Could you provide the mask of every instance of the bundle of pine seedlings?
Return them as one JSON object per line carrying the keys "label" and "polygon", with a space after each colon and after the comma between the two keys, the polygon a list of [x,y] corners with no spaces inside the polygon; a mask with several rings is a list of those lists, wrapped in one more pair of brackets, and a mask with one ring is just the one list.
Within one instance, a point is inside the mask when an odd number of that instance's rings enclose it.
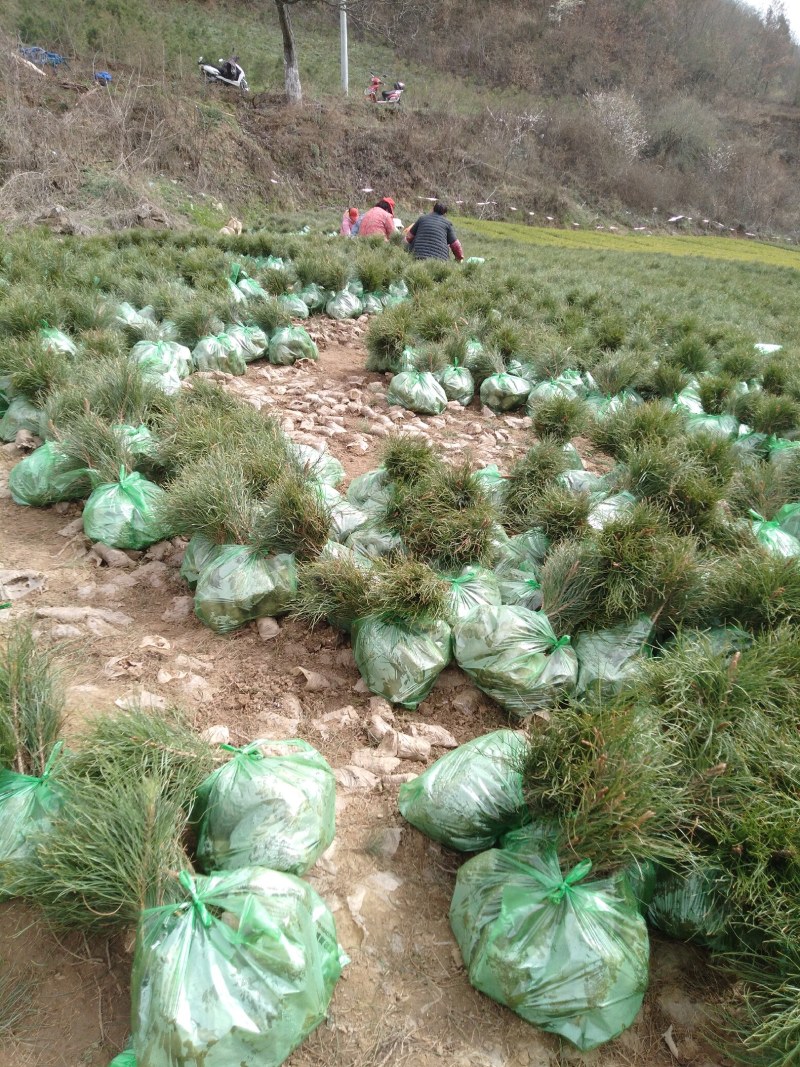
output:
{"label": "bundle of pine seedlings", "polygon": [[459,570],[467,565],[490,565],[496,554],[496,540],[502,533],[498,527],[498,513],[467,461],[452,467],[440,460],[430,445],[405,437],[393,437],[387,441],[382,453],[382,466],[390,491],[383,523],[390,531],[400,537],[407,551],[433,568],[444,572]]}
{"label": "bundle of pine seedlings", "polygon": [[429,692],[441,672],[451,661],[451,630],[445,619],[448,612],[448,586],[425,563],[397,556],[365,561],[345,548],[335,554],[325,554],[318,560],[300,567],[295,613],[313,623],[325,619],[351,633],[356,664],[370,691],[404,707],[416,708]]}
{"label": "bundle of pine seedlings", "polygon": [[143,909],[177,899],[176,874],[183,869],[190,869],[188,820],[196,788],[213,768],[216,755],[175,710],[153,714],[139,709],[99,718],[80,738],[75,751],[63,755],[57,778],[59,804],[30,840],[31,850],[22,865],[13,889],[36,905],[55,927],[106,932],[135,925]]}
{"label": "bundle of pine seedlings", "polygon": [[[217,419],[209,424],[201,411],[192,410],[190,423],[178,426],[168,447],[176,457],[195,456],[199,445],[218,429],[224,440],[200,459],[183,467],[167,487],[158,513],[176,534],[191,538],[181,572],[195,588],[195,611],[198,618],[219,633],[226,633],[254,619],[285,614],[291,605],[297,584],[294,560],[313,558],[320,553],[331,531],[331,515],[316,479],[307,475],[292,456],[286,439],[273,424],[261,419],[255,437],[245,433],[250,417],[245,415],[237,428],[240,405],[233,411],[217,412]],[[212,413],[218,398],[211,398]]]}

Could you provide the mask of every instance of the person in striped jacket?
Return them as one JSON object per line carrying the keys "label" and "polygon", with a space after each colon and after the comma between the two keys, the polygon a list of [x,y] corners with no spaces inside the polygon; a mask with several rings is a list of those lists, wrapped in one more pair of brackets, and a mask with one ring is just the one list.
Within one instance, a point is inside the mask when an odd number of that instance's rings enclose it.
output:
{"label": "person in striped jacket", "polygon": [[437,200],[429,214],[421,216],[408,230],[406,237],[412,255],[418,259],[431,259],[448,260],[451,249],[457,262],[462,262],[464,257],[461,243],[457,238],[451,222],[447,217],[447,205]]}

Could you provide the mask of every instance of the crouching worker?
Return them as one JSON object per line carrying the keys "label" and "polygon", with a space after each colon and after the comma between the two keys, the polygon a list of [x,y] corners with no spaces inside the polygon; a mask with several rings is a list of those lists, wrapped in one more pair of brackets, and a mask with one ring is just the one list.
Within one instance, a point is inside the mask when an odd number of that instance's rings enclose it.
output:
{"label": "crouching worker", "polygon": [[429,214],[421,216],[407,231],[406,238],[413,256],[418,259],[431,259],[448,260],[450,249],[458,262],[462,262],[464,257],[462,247],[456,236],[452,223],[446,217],[448,209],[446,204],[437,201]]}
{"label": "crouching worker", "polygon": [[372,208],[364,214],[360,220],[358,231],[358,236],[362,237],[382,235],[386,241],[395,233],[394,213],[395,201],[389,197],[384,197]]}
{"label": "crouching worker", "polygon": [[343,214],[340,232],[340,236],[354,236],[353,229],[359,218],[359,213],[357,208],[351,207]]}

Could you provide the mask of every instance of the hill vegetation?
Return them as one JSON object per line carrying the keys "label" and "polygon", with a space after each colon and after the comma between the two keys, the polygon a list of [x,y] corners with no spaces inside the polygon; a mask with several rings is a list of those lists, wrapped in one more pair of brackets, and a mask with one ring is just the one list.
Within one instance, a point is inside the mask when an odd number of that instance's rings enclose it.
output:
{"label": "hill vegetation", "polygon": [[[351,99],[339,96],[337,13],[322,3],[292,4],[304,97],[301,108],[283,106],[281,37],[274,4],[97,0],[92,3],[0,0],[0,29],[11,52],[17,39],[59,50],[71,58],[69,73],[49,72],[46,79],[13,62],[0,92],[0,216],[30,218],[33,209],[53,200],[73,206],[100,201],[105,214],[125,219],[144,194],[183,211],[203,193],[243,212],[265,202],[287,208],[355,199],[361,187],[390,188],[401,196],[439,194],[465,202],[468,211],[501,218],[551,216],[560,223],[620,222],[653,226],[678,213],[697,223],[795,239],[800,202],[793,174],[800,152],[800,52],[778,3],[764,16],[735,0],[572,0],[486,3],[352,0]],[[199,54],[211,57],[238,50],[255,93],[249,103],[201,86],[194,67]],[[371,68],[403,78],[408,86],[403,112],[386,116],[365,102],[360,91]],[[110,69],[115,79],[109,92],[81,93],[94,69]]]}

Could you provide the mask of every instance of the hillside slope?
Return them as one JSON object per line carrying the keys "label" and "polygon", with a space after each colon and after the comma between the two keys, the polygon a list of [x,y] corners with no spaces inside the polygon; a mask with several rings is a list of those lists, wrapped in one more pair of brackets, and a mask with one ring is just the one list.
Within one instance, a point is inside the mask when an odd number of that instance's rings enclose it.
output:
{"label": "hillside slope", "polygon": [[[125,225],[144,198],[203,220],[198,200],[225,204],[210,220],[232,210],[251,216],[262,208],[306,208],[369,200],[363,188],[390,189],[405,198],[441,195],[464,203],[464,211],[503,218],[551,216],[559,222],[653,224],[677,214],[769,236],[797,237],[800,200],[792,169],[800,153],[800,109],[796,103],[800,64],[794,45],[728,0],[703,0],[703,37],[678,0],[649,4],[650,21],[633,20],[634,5],[612,0],[601,10],[576,4],[560,24],[546,18],[551,5],[484,4],[480,11],[461,5],[461,21],[471,26],[469,44],[454,3],[393,5],[388,22],[385,6],[366,0],[359,9],[351,42],[351,98],[345,101],[338,92],[338,39],[334,13],[297,7],[295,17],[306,103],[291,111],[282,105],[280,38],[273,6],[109,0],[92,3],[0,0],[0,24],[9,53],[18,39],[58,49],[71,58],[70,68],[39,75],[14,62],[0,90],[0,218],[30,221],[48,204],[59,202],[107,225]],[[248,102],[202,85],[194,67],[198,55],[216,56],[236,48],[255,91]],[[371,68],[403,78],[409,86],[402,113],[384,114],[365,102],[361,90]],[[738,82],[730,77],[731,48],[710,50],[709,41],[750,32]],[[110,91],[85,92],[93,69],[109,69],[115,77]]]}

